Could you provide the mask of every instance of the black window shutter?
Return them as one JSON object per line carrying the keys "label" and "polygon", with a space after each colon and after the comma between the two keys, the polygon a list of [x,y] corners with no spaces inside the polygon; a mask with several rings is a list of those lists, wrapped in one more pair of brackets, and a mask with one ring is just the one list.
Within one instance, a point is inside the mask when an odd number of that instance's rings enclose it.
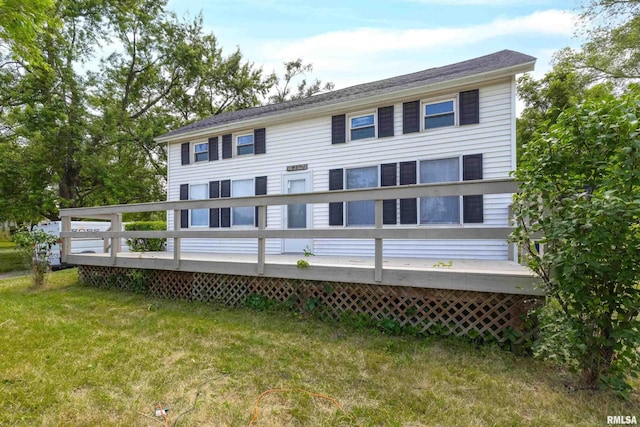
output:
{"label": "black window shutter", "polygon": [[[410,199],[400,199],[400,224],[417,224],[417,199],[414,198]],[[405,185],[416,184],[417,182],[416,168],[417,164],[415,161],[410,162],[400,162],[400,185]]]}
{"label": "black window shutter", "polygon": [[378,138],[389,137],[394,136],[394,105],[391,106],[378,108]]}
{"label": "black window shutter", "polygon": [[[256,177],[255,180],[255,195],[266,195],[267,193],[267,176],[262,176],[260,177]],[[255,210],[255,214],[254,219],[256,228],[258,225],[258,208],[256,205]],[[266,222],[265,225],[266,227]]]}
{"label": "black window shutter", "polygon": [[332,117],[332,144],[346,143],[346,115],[337,115]]}
{"label": "black window shutter", "polygon": [[190,144],[191,143],[187,142],[181,145],[181,163],[182,165],[186,165],[190,163]]}
{"label": "black window shutter", "polygon": [[223,159],[232,158],[232,151],[233,153],[232,144],[232,134],[222,135],[222,157]]}
{"label": "black window shutter", "polygon": [[[483,223],[483,195],[467,195],[463,197],[463,223]],[[483,179],[483,169],[482,154],[476,154],[463,156],[463,180],[474,180]]]}
{"label": "black window shutter", "polygon": [[[381,186],[397,186],[397,181],[396,175],[397,167],[397,163],[393,163],[389,164],[381,164]],[[383,200],[383,224],[397,224],[397,200],[393,199]]]}
{"label": "black window shutter", "polygon": [[208,143],[209,157],[209,161],[219,160],[218,145],[218,137],[211,137],[213,138],[209,138]]}
{"label": "black window shutter", "polygon": [[[220,227],[230,227],[231,213],[229,208],[220,208]],[[231,186],[231,180],[224,180],[220,182],[220,197],[227,198],[231,196],[230,192]]]}
{"label": "black window shutter", "polygon": [[[329,204],[329,225],[343,225],[343,215],[343,202],[334,202]],[[343,169],[333,169],[329,171],[329,191],[338,190],[342,190],[344,186],[343,181]]]}
{"label": "black window shutter", "polygon": [[[211,208],[209,214],[209,226],[212,228],[216,228],[220,227],[220,208]],[[209,199],[215,199],[220,197],[220,181],[209,181]]]}
{"label": "black window shutter", "polygon": [[266,132],[265,128],[254,129],[254,154],[266,154]]}
{"label": "black window shutter", "polygon": [[[189,198],[189,184],[181,184],[180,187],[180,194],[179,196],[180,200],[188,200]],[[180,221],[180,227],[183,228],[188,228],[188,223],[189,211],[187,210],[181,210]]]}
{"label": "black window shutter", "polygon": [[479,123],[479,89],[459,93],[459,124],[462,125],[475,124]]}
{"label": "black window shutter", "polygon": [[418,132],[420,131],[420,101],[404,102],[403,105],[403,134]]}

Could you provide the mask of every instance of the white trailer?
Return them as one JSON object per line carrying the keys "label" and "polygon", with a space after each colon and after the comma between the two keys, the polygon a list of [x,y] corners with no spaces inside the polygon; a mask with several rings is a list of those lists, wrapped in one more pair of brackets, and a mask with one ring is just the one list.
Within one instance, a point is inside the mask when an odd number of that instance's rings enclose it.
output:
{"label": "white trailer", "polygon": [[[51,268],[55,270],[73,266],[61,261],[61,241],[60,236],[62,225],[62,221],[50,221],[52,222],[41,223],[33,228],[37,230],[39,229],[59,238],[59,243],[52,247],[50,256]],[[71,254],[86,253],[105,253],[105,248],[104,239],[95,238],[81,238],[77,239],[73,238],[71,242]],[[71,231],[76,232],[90,232],[109,231],[111,224],[110,222],[89,221],[71,221]],[[122,248],[122,252],[128,252],[128,247],[123,241]]]}

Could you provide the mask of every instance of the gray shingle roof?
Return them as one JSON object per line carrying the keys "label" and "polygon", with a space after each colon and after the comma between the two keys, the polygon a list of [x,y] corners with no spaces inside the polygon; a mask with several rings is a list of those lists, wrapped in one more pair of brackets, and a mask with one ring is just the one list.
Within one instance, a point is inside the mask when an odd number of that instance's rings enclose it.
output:
{"label": "gray shingle roof", "polygon": [[157,138],[165,138],[229,123],[235,121],[271,116],[279,114],[297,111],[312,107],[327,105],[423,85],[431,84],[489,72],[524,64],[534,62],[537,58],[510,50],[503,50],[495,53],[449,65],[429,69],[386,79],[349,87],[297,100],[261,106],[242,110],[221,113],[176,129]]}

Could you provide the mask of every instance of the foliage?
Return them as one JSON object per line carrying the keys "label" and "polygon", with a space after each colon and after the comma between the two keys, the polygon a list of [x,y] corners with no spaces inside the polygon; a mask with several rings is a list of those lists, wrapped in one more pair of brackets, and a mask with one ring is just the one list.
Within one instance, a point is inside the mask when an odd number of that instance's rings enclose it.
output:
{"label": "foliage", "polygon": [[[542,335],[545,351],[565,361],[571,358],[582,371],[586,383],[592,386],[606,384],[618,389],[624,389],[628,375],[635,376],[640,370],[640,321],[638,317],[640,306],[640,127],[640,86],[633,85],[619,99],[610,94],[598,100],[588,100],[576,107],[568,107],[546,131],[538,133],[525,148],[521,165],[514,176],[521,182],[521,193],[513,198],[518,226],[513,238],[529,253],[529,265],[543,280],[548,297],[558,303],[560,312],[542,319],[554,319],[554,324],[543,325],[543,329],[564,331]],[[546,246],[543,256],[535,250],[534,240],[540,237]],[[558,353],[559,344],[565,346],[563,353]]]}
{"label": "foliage", "polygon": [[39,229],[31,231],[24,229],[14,234],[14,241],[18,250],[22,253],[25,265],[31,265],[32,269],[33,288],[39,288],[47,284],[47,276],[50,270],[50,264],[51,250],[53,246],[59,243],[58,237]]}
{"label": "foliage", "polygon": [[[166,248],[166,238],[136,238],[132,239],[127,239],[127,244],[131,252],[143,252],[164,251]],[[163,231],[167,229],[166,221],[137,221],[139,222],[125,223],[125,231],[152,231],[156,230]]]}
{"label": "foliage", "polygon": [[153,138],[188,122],[225,111],[256,106],[272,86],[275,79],[244,59],[240,50],[224,55],[214,35],[204,31],[201,15],[190,21],[179,19],[165,9],[167,1],[145,0],[59,0],[48,13],[60,25],[43,25],[34,37],[42,61],[28,61],[18,49],[0,50],[0,160],[0,179],[3,201],[0,205],[0,218],[21,222],[36,221],[41,218],[58,219],[58,208],[153,201],[165,198],[166,146],[154,143]]}
{"label": "foliage", "polygon": [[[309,97],[322,92],[333,90],[334,86],[333,82],[327,82],[323,84],[320,80],[316,79],[309,83],[305,77],[307,73],[313,72],[313,68],[312,64],[304,64],[302,58],[298,58],[284,63],[285,71],[283,78],[275,77],[275,86],[276,94],[271,96],[268,100],[272,103],[277,103]],[[292,85],[296,85],[296,92],[292,92]]]}
{"label": "foliage", "polygon": [[586,99],[597,99],[611,92],[613,87],[607,83],[593,85],[593,77],[576,68],[574,64],[567,58],[567,49],[557,52],[554,61],[554,68],[538,81],[527,73],[517,79],[517,90],[518,96],[524,103],[525,107],[516,122],[517,156],[519,160],[523,151],[523,147],[533,139],[538,128],[555,123],[559,115],[568,108],[576,105]]}
{"label": "foliage", "polygon": [[28,1],[18,0],[0,0],[0,42],[14,52],[16,59],[20,58],[33,64],[43,65],[41,53],[37,45],[37,39],[38,33],[49,27],[57,25],[55,17],[52,13],[54,6],[54,0],[32,0]]}
{"label": "foliage", "polygon": [[590,0],[583,11],[580,31],[585,35],[587,40],[579,51],[570,51],[570,58],[579,68],[587,70],[599,78],[619,81],[625,83],[632,79],[640,79],[640,0]]}
{"label": "foliage", "polygon": [[297,268],[301,269],[305,269],[310,267],[310,266],[309,262],[303,259],[299,259],[296,264]]}

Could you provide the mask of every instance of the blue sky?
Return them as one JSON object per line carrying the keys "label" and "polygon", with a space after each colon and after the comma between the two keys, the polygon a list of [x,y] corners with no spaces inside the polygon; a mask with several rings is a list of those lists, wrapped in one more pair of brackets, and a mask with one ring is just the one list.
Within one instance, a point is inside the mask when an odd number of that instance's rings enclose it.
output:
{"label": "blue sky", "polygon": [[304,1],[300,0],[170,0],[168,8],[182,17],[195,15],[202,12],[206,29],[216,35],[225,52],[229,53],[239,46],[245,57],[268,72],[282,72],[282,62],[300,57],[314,66],[313,76],[324,81],[331,81],[340,88],[461,61],[504,49],[516,50],[538,58],[535,75],[539,77],[551,68],[549,63],[554,52],[566,46],[579,47],[580,41],[573,36],[578,0],[389,0],[385,1],[345,0]]}

